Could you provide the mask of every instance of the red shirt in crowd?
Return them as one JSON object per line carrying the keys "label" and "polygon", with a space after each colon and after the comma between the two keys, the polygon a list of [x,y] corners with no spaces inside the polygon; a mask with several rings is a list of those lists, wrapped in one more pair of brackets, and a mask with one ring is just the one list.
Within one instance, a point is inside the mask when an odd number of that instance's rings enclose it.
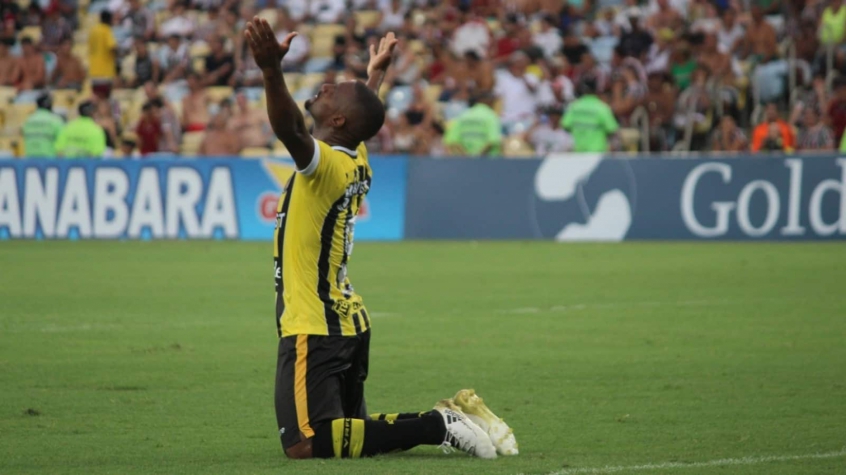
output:
{"label": "red shirt in crowd", "polygon": [[143,117],[136,126],[136,131],[139,141],[139,150],[142,155],[159,152],[159,144],[163,134],[161,123],[158,119],[147,117]]}
{"label": "red shirt in crowd", "polygon": [[828,111],[831,127],[835,135],[836,139],[835,143],[839,143],[846,127],[846,100],[840,99],[836,99],[830,105]]}

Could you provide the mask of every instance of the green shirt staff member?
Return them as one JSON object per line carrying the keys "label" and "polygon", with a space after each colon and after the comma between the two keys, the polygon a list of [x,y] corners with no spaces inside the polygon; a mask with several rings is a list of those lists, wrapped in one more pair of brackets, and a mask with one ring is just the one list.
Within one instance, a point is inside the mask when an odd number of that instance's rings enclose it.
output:
{"label": "green shirt staff member", "polygon": [[448,123],[443,141],[452,154],[476,156],[487,155],[501,155],[502,129],[501,122],[498,116],[491,106],[495,100],[494,96],[488,93],[484,93],[471,99],[473,106]]}
{"label": "green shirt staff member", "polygon": [[566,112],[561,121],[561,126],[573,135],[574,143],[574,152],[581,153],[599,153],[608,151],[608,136],[613,135],[620,128],[609,106],[596,96],[597,86],[595,77],[585,77],[579,85],[580,97],[569,105]]}
{"label": "green shirt staff member", "polygon": [[22,130],[24,145],[24,156],[32,158],[56,158],[55,143],[64,125],[62,117],[52,112],[52,99],[48,92],[39,96],[36,101],[37,110],[29,116],[23,125]]}
{"label": "green shirt staff member", "polygon": [[56,150],[60,156],[67,158],[101,158],[106,150],[106,134],[102,127],[93,120],[95,105],[90,101],[86,101],[79,105],[79,117],[68,123],[59,135],[56,144]]}

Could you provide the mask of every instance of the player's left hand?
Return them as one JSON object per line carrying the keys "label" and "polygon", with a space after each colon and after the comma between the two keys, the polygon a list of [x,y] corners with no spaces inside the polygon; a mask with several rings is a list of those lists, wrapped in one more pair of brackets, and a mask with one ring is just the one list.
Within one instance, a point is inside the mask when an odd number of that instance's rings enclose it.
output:
{"label": "player's left hand", "polygon": [[367,70],[368,77],[372,76],[373,72],[379,71],[383,72],[387,70],[392,60],[394,50],[398,42],[393,32],[388,32],[385,37],[380,39],[378,46],[374,45],[370,45],[370,58]]}

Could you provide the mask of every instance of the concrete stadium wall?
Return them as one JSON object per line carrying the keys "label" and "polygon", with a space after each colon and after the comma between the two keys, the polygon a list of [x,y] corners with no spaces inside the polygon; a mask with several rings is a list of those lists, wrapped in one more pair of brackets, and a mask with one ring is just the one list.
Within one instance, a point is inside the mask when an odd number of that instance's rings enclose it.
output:
{"label": "concrete stadium wall", "polygon": [[[540,239],[564,241],[608,241],[661,239],[794,240],[843,239],[846,235],[846,159],[835,156],[760,158],[750,156],[688,159],[641,157],[634,159],[607,158],[600,155],[567,155],[525,160],[410,159],[400,156],[371,158],[375,181],[356,224],[357,240],[442,239]],[[272,238],[278,197],[294,170],[291,161],[268,159],[178,159],[141,161],[63,160],[0,160],[0,239],[227,239],[266,240]]]}

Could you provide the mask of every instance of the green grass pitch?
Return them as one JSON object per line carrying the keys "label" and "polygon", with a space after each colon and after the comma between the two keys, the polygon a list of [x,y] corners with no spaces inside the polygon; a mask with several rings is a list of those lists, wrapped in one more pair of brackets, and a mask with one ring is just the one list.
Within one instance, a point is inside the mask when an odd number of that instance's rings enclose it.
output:
{"label": "green grass pitch", "polygon": [[0,244],[0,474],[279,474],[512,474],[522,473],[845,474],[846,466],[846,249],[843,244],[680,244],[558,245],[550,243],[358,243],[351,267],[353,281],[372,314],[374,330],[367,398],[372,412],[419,411],[465,387],[474,387],[515,430],[522,454],[487,462],[429,447],[367,460],[286,461],[278,443],[272,400],[276,345],[270,243],[198,242],[4,242]]}

